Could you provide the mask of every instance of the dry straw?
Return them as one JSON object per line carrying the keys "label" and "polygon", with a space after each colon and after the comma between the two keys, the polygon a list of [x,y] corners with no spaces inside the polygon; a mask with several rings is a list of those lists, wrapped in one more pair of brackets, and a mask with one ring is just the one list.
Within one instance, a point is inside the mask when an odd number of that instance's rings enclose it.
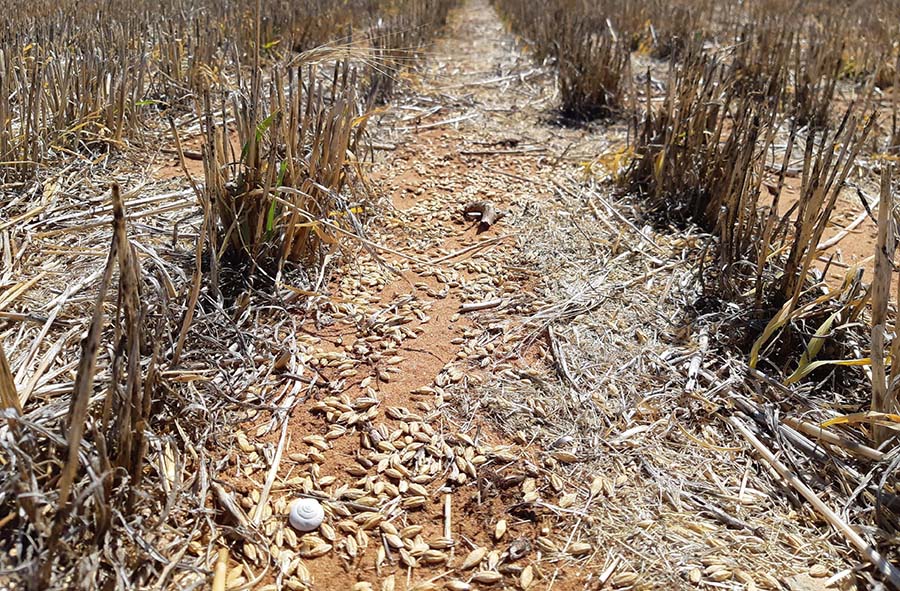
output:
{"label": "dry straw", "polygon": [[[14,196],[2,206],[14,216],[0,222],[4,281],[0,293],[3,328],[0,361],[0,454],[0,525],[4,533],[3,577],[49,589],[114,586],[126,572],[130,584],[160,588],[202,582],[207,564],[194,539],[223,540],[234,531],[226,503],[221,513],[208,510],[220,498],[219,469],[209,458],[249,396],[252,386],[266,382],[279,345],[272,326],[223,309],[220,291],[243,289],[243,278],[220,278],[216,262],[225,252],[268,272],[271,260],[319,274],[324,251],[338,247],[329,227],[356,237],[364,133],[366,98],[386,71],[398,78],[440,26],[451,3],[441,0],[353,1],[349,2],[253,0],[229,4],[100,2],[13,2],[0,16],[0,188]],[[117,155],[171,140],[192,190],[142,194],[140,174],[117,176],[129,182],[128,193],[96,177]],[[185,160],[199,154],[182,144],[188,132],[204,134],[205,178],[191,178]],[[261,532],[250,522],[239,534],[257,541]]]}

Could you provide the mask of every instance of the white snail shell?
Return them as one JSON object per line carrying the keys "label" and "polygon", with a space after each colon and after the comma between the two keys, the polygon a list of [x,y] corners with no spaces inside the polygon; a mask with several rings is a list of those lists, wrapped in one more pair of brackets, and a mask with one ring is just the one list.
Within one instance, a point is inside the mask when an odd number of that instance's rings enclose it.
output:
{"label": "white snail shell", "polygon": [[289,523],[296,529],[303,532],[309,532],[317,529],[323,521],[324,517],[324,511],[320,503],[314,499],[308,498],[301,498],[292,502],[290,508]]}

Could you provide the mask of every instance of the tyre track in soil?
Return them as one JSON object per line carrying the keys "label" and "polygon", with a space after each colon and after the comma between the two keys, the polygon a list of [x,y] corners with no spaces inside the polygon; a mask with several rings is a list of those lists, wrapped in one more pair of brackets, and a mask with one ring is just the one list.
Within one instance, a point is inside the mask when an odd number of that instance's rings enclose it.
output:
{"label": "tyre track in soil", "polygon": [[[565,548],[570,534],[556,517],[522,502],[555,497],[560,486],[521,443],[503,439],[478,417],[459,412],[445,386],[476,388],[494,371],[528,365],[524,360],[503,361],[514,345],[492,336],[503,322],[532,313],[539,304],[529,290],[538,279],[521,256],[515,225],[528,220],[528,203],[542,198],[545,177],[554,173],[550,153],[562,153],[580,142],[586,132],[534,126],[552,102],[552,79],[520,53],[486,0],[470,0],[453,12],[447,30],[434,46],[420,76],[411,80],[412,92],[394,102],[375,127],[386,132],[378,141],[397,147],[383,152],[369,170],[376,194],[382,194],[386,211],[368,227],[369,240],[409,256],[403,258],[384,250],[378,260],[365,248],[335,271],[316,323],[305,323],[296,336],[299,357],[332,384],[292,408],[285,428],[270,418],[248,425],[244,453],[252,454],[225,480],[252,515],[269,468],[260,468],[259,456],[271,458],[283,435],[284,451],[262,522],[277,564],[256,588],[325,589],[430,589],[457,580],[479,588],[519,588],[532,577],[531,589],[583,589],[586,574],[600,569],[584,558],[546,561],[553,548]],[[298,539],[286,524],[288,502],[305,493],[327,500],[326,529]],[[465,204],[487,199],[508,214],[484,233],[461,217]],[[245,543],[242,557],[249,569],[231,562],[231,585],[251,579],[261,570]],[[462,304],[499,299],[505,303],[472,316],[458,313]],[[474,547],[488,550],[483,560],[469,571],[459,568]],[[275,395],[276,401],[304,396],[305,385]],[[452,516],[448,527],[444,511],[448,493]],[[497,539],[497,522],[506,520],[506,532]],[[409,260],[428,261],[447,259],[439,264],[428,265]],[[395,531],[407,545],[396,545]]]}
{"label": "tyre track in soil", "polygon": [[[681,282],[688,270],[654,257],[680,253],[682,237],[638,236],[620,214],[606,218],[570,188],[572,171],[623,144],[623,123],[570,128],[554,125],[555,86],[553,76],[520,52],[486,0],[468,0],[452,14],[449,25],[408,87],[374,122],[380,150],[369,171],[373,194],[381,200],[367,228],[367,239],[381,246],[379,259],[362,247],[335,268],[325,296],[311,306],[316,322],[298,318],[299,331],[283,335],[301,364],[289,369],[296,373],[311,365],[329,384],[311,392],[303,383],[266,397],[279,406],[297,396],[283,431],[278,421],[254,421],[247,431],[249,459],[238,461],[229,484],[251,513],[255,508],[272,459],[283,432],[285,449],[262,521],[276,565],[255,589],[440,589],[457,580],[459,589],[521,589],[523,578],[534,590],[631,589],[667,586],[694,588],[694,577],[727,563],[743,578],[748,568],[771,588],[795,587],[764,572],[769,557],[783,578],[806,569],[812,556],[833,568],[841,564],[808,524],[794,523],[786,507],[774,503],[748,506],[747,519],[771,529],[770,535],[804,539],[808,552],[780,545],[751,559],[731,546],[759,542],[752,532],[735,532],[686,508],[659,517],[656,537],[644,535],[660,484],[615,461],[597,461],[573,471],[554,464],[556,449],[542,449],[521,431],[507,438],[516,415],[534,413],[533,427],[541,428],[540,403],[498,391],[498,376],[514,374],[537,383],[557,371],[541,337],[529,346],[515,328],[547,303],[540,299],[560,284],[557,275],[592,273],[597,263],[584,258],[622,250],[632,263],[604,281],[628,285],[661,269],[659,286]],[[608,372],[618,373],[633,360],[661,354],[664,350],[638,338],[635,327],[662,333],[680,312],[663,304],[668,287],[652,289],[641,281],[597,319],[602,325],[617,327],[595,353]],[[720,459],[714,451],[681,465],[680,448],[652,430],[657,421],[648,411],[637,447],[658,445],[678,477],[707,478],[699,472]],[[289,501],[305,493],[325,500],[327,527],[299,539],[285,522]],[[464,206],[475,200],[489,200],[507,215],[482,234],[461,216]],[[633,402],[666,387],[667,373],[633,375],[623,387],[634,391]],[[592,407],[571,407],[570,413],[614,413],[600,391]],[[461,315],[461,305],[499,299],[504,305]],[[462,569],[465,559],[478,547],[486,552],[476,567]],[[586,500],[583,512],[565,503],[573,490]],[[232,582],[254,577],[232,560]],[[448,526],[443,513],[447,496],[453,514]],[[752,477],[750,487],[765,490],[767,483]],[[581,556],[569,550],[593,541]],[[494,536],[501,519],[507,525],[501,538]],[[246,562],[258,574],[261,560]],[[598,225],[586,233],[579,223]],[[645,315],[656,305],[658,318]]]}

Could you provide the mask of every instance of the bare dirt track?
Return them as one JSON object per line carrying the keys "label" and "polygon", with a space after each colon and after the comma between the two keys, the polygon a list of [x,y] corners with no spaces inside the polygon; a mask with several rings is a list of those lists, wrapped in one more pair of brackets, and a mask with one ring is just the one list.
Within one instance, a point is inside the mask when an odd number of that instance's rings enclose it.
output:
{"label": "bare dirt track", "polygon": [[[284,446],[272,491],[271,527],[279,568],[268,571],[257,586],[323,589],[528,588],[532,589],[731,588],[813,588],[846,565],[805,509],[794,509],[741,443],[713,417],[718,401],[696,385],[687,391],[679,373],[698,349],[696,338],[682,323],[679,288],[687,283],[694,237],[661,235],[635,225],[633,206],[584,187],[583,164],[622,144],[623,127],[612,122],[567,128],[557,119],[550,75],[523,55],[485,0],[471,0],[457,11],[408,91],[380,113],[380,153],[371,167],[372,190],[387,207],[368,226],[367,246],[337,268],[312,305],[323,311],[302,325],[296,341],[330,388],[281,397],[287,411],[246,424],[249,458],[234,457],[233,488],[252,510],[272,463],[258,461]],[[328,509],[326,529],[296,541],[283,520],[288,502],[300,493],[321,498]],[[462,216],[467,203],[488,200],[506,215],[484,232]],[[242,546],[233,547],[229,583],[239,587],[261,572]]]}

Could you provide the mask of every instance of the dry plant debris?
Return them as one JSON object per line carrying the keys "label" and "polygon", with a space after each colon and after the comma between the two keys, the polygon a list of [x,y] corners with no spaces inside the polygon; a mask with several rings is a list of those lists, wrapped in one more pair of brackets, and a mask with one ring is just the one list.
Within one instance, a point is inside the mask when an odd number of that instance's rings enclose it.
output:
{"label": "dry plant debris", "polygon": [[[177,0],[153,9],[15,1],[0,22],[0,258],[0,550],[0,585],[9,588],[381,589],[822,589],[898,585],[897,391],[895,281],[897,112],[896,2],[794,10],[788,2],[498,0],[384,0],[204,3],[200,12]],[[297,499],[314,499],[325,511],[321,525],[305,534],[289,524],[290,505]],[[870,264],[843,259],[841,249],[862,243]],[[99,17],[112,25],[100,33],[87,26]]]}

